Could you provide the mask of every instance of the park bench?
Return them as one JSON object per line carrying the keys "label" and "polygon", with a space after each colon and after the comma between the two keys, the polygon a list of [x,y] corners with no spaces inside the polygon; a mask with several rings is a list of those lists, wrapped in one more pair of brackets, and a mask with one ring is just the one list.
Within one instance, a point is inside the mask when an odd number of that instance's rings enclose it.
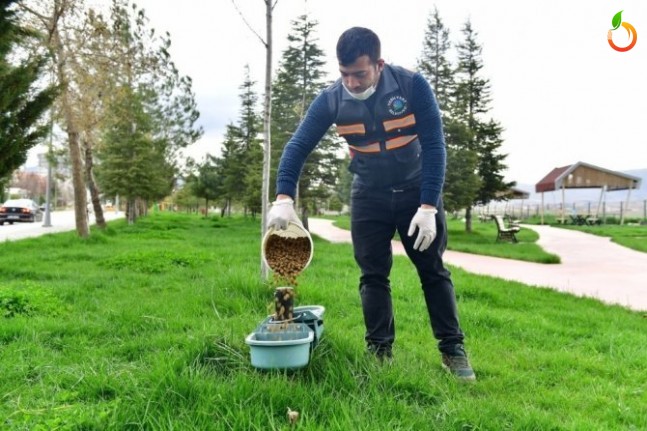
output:
{"label": "park bench", "polygon": [[483,223],[488,221],[491,218],[486,214],[480,213],[478,216],[479,221]]}
{"label": "park bench", "polygon": [[571,215],[570,217],[573,225],[584,226],[591,226],[598,225],[603,222],[595,216],[589,215],[584,216],[580,215]]}
{"label": "park bench", "polygon": [[587,216],[586,220],[586,224],[590,226],[598,225],[602,224],[602,220],[595,216]]}
{"label": "park bench", "polygon": [[520,220],[513,217],[513,216],[506,214],[503,217],[503,219],[507,222],[507,226],[508,228],[519,227],[520,223]]}
{"label": "park bench", "polygon": [[502,241],[509,241],[517,243],[516,233],[520,231],[520,227],[518,226],[506,227],[502,216],[498,215],[492,215],[491,217],[495,220],[497,228],[498,234],[496,240],[497,242]]}

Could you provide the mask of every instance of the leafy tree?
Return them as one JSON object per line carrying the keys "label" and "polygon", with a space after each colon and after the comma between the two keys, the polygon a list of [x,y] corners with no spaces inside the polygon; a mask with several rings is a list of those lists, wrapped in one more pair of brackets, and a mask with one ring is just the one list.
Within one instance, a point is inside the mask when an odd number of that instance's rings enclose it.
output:
{"label": "leafy tree", "polygon": [[208,154],[205,158],[204,162],[198,166],[198,173],[190,182],[190,186],[195,196],[205,199],[205,218],[208,214],[209,202],[217,199],[220,193],[222,182],[222,178],[218,175],[217,168],[217,161],[215,157]]}
{"label": "leafy tree", "polygon": [[50,58],[54,77],[61,90],[60,94],[56,101],[57,118],[61,119],[62,123],[61,127],[67,136],[72,182],[74,194],[75,223],[77,234],[84,238],[90,235],[87,214],[87,195],[80,140],[82,129],[79,123],[78,112],[75,108],[75,93],[78,88],[72,78],[70,70],[71,64],[77,54],[76,45],[73,41],[76,34],[73,30],[81,20],[80,14],[83,6],[82,0],[36,0],[29,2],[18,2],[19,6],[24,13],[23,17],[25,24],[39,34],[39,45],[32,48],[37,52],[45,51]]}
{"label": "leafy tree", "polygon": [[[273,162],[272,172],[276,172],[280,156],[285,146],[303,118],[307,108],[317,95],[327,84],[324,80],[324,52],[316,45],[315,33],[318,23],[309,19],[305,14],[292,21],[292,31],[288,36],[289,46],[283,53],[274,87],[272,104],[275,115],[272,120]],[[302,211],[302,218],[306,224],[308,208],[317,211],[317,202],[326,199],[334,189],[338,174],[340,163],[337,153],[341,146],[341,140],[332,132],[328,132],[308,158],[301,173],[297,195]],[[275,184],[274,176],[271,184]]]}
{"label": "leafy tree", "polygon": [[328,210],[333,211],[341,212],[343,208],[343,202],[342,202],[337,194],[333,194],[335,195],[331,196],[328,202]]}
{"label": "leafy tree", "polygon": [[68,51],[75,53],[67,57],[67,77],[72,84],[68,88],[69,99],[79,131],[79,141],[83,164],[85,184],[90,193],[90,198],[96,223],[101,228],[105,228],[106,224],[101,203],[101,189],[95,180],[94,169],[95,156],[94,152],[100,138],[102,117],[105,113],[105,95],[111,94],[111,65],[105,61],[104,49],[107,44],[105,39],[107,25],[91,9],[85,13],[85,20],[69,27],[66,40]]}
{"label": "leafy tree", "polygon": [[4,191],[4,185],[14,171],[27,161],[28,151],[42,140],[49,132],[49,126],[41,122],[43,116],[55,99],[57,89],[53,86],[40,88],[38,82],[43,79],[44,57],[32,57],[20,58],[17,51],[23,41],[32,35],[27,30],[20,26],[15,7],[16,0],[8,0],[0,3],[0,114],[0,174],[0,188]]}
{"label": "leafy tree", "polygon": [[180,188],[174,192],[172,196],[172,200],[173,204],[179,208],[184,208],[188,213],[199,207],[199,198],[194,193],[194,191],[190,184],[193,178],[194,177],[190,177],[187,186]]}
{"label": "leafy tree", "polygon": [[[103,139],[97,152],[103,187],[117,193],[120,188],[104,182],[114,180],[123,185],[115,175],[106,175],[107,170],[112,172],[116,166],[126,167],[132,172],[148,173],[148,178],[141,177],[142,188],[126,188],[129,198],[129,208],[146,208],[145,201],[152,199],[160,199],[171,191],[179,175],[179,163],[180,151],[197,140],[202,133],[202,129],[195,126],[199,114],[197,110],[190,77],[181,76],[167,52],[171,42],[168,33],[160,37],[149,27],[145,12],[135,6],[129,7],[125,0],[113,0],[108,23],[96,14],[90,21],[95,34],[102,39],[102,53],[95,56],[99,59],[98,70],[107,71],[104,75],[108,93],[104,98],[105,114],[102,122],[109,132],[103,134]],[[123,142],[114,139],[127,140],[131,139],[142,157],[131,158],[129,152],[123,150]],[[157,160],[156,169],[146,169],[153,158]],[[129,212],[129,221],[133,222],[139,214]],[[131,138],[126,134],[131,130]],[[142,205],[134,204],[143,201]],[[124,160],[117,160],[121,156]]]}

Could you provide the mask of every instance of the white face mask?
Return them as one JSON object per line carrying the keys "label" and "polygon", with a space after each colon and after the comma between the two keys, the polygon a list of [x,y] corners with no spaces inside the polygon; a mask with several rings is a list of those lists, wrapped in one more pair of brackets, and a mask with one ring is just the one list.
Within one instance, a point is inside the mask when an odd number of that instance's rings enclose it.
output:
{"label": "white face mask", "polygon": [[346,86],[342,84],[344,88],[349,95],[357,100],[363,101],[367,99],[375,93],[376,89],[375,85],[373,85],[367,88],[367,89],[360,93],[354,93],[349,90]]}

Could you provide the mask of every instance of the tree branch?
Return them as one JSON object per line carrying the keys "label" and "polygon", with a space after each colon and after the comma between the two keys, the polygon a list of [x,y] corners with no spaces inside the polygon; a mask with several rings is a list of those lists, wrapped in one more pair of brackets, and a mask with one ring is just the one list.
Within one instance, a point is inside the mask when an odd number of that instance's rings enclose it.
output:
{"label": "tree branch", "polygon": [[[267,44],[259,34],[253,29],[240,10],[235,2],[235,0],[231,0],[236,10],[239,14],[246,25],[252,32],[260,41],[267,49]],[[265,0],[268,1],[270,0]]]}
{"label": "tree branch", "polygon": [[48,18],[49,18],[24,4],[19,2],[18,4],[17,2],[17,7],[25,12],[27,12],[38,18],[43,22],[47,22]]}

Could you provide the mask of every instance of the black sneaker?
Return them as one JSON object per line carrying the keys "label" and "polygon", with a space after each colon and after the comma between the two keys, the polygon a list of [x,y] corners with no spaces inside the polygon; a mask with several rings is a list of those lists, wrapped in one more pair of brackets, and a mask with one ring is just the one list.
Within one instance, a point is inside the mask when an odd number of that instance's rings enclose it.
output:
{"label": "black sneaker", "polygon": [[476,376],[470,364],[463,346],[464,345],[458,344],[451,348],[449,353],[442,352],[442,367],[452,374],[461,381],[476,381]]}

